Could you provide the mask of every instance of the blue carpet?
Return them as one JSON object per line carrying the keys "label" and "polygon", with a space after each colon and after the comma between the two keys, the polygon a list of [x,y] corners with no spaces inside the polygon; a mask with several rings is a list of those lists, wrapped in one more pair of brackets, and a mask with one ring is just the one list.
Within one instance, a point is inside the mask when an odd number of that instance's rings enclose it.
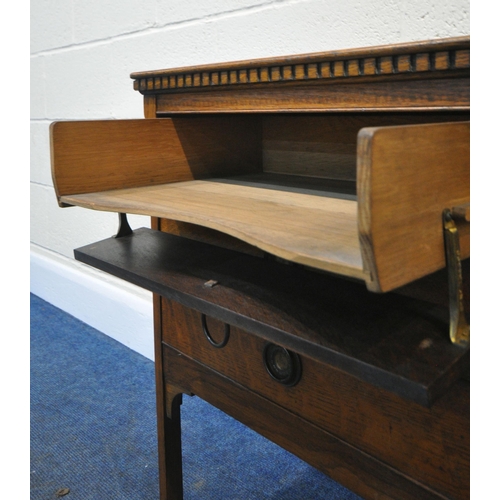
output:
{"label": "blue carpet", "polygon": [[[39,298],[31,294],[31,500],[54,500],[61,497],[67,500],[154,500],[158,498],[158,486],[154,368],[152,362]],[[290,454],[198,398],[185,396],[182,408],[183,456],[185,500],[259,499],[286,500],[358,500],[357,496]],[[62,497],[57,494],[67,488],[70,492]]]}

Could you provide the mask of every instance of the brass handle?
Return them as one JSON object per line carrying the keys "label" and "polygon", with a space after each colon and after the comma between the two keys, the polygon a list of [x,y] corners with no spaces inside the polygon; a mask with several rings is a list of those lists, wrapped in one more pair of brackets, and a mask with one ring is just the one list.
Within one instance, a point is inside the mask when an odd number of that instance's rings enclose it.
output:
{"label": "brass handle", "polygon": [[203,331],[207,339],[211,345],[217,348],[223,348],[228,342],[230,334],[230,328],[229,324],[225,323],[224,326],[224,339],[220,342],[216,342],[212,337],[208,329],[206,319],[206,314],[201,314],[202,325]]}

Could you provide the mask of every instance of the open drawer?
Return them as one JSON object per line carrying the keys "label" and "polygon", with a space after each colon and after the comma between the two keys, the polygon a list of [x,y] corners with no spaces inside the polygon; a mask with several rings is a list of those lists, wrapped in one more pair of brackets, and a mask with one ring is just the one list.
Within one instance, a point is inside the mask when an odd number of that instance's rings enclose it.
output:
{"label": "open drawer", "polygon": [[[181,116],[151,120],[56,122],[51,127],[52,167],[54,185],[60,206],[74,205],[99,210],[146,215],[197,224],[226,233],[285,260],[364,281],[371,291],[389,291],[445,267],[442,218],[443,210],[469,203],[469,121],[446,121],[446,116],[423,115],[409,118],[402,114],[359,114],[331,115],[243,115]],[[459,229],[462,258],[469,257],[469,224],[466,220]]]}

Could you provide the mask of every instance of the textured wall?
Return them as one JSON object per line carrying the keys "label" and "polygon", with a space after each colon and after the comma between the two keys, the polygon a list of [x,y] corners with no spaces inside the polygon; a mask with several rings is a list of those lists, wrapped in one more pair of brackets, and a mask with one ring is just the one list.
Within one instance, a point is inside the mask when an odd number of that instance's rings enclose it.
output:
{"label": "textured wall", "polygon": [[[64,266],[65,258],[69,267],[73,248],[113,235],[117,226],[117,215],[72,208],[61,209],[57,206],[51,180],[48,129],[51,120],[134,118],[143,116],[141,95],[132,89],[131,72],[172,67],[412,41],[469,34],[469,2],[465,0],[426,0],[412,1],[390,0],[163,0],[31,0],[31,230],[32,252],[42,251],[45,259],[53,257]],[[74,302],[72,313],[78,316],[78,297],[67,297],[59,302],[56,291],[44,297],[58,305]],[[32,278],[32,289],[43,296],[46,285],[38,282],[35,272]],[[148,218],[131,217],[131,224],[136,227],[150,224]],[[82,265],[81,272],[88,273]]]}

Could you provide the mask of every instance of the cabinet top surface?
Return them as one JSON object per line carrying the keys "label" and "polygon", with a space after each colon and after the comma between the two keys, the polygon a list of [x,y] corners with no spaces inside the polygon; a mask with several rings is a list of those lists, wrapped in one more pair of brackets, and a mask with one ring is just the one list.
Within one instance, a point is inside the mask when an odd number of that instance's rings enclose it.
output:
{"label": "cabinet top surface", "polygon": [[462,81],[469,78],[470,58],[470,37],[467,36],[342,50],[202,65],[132,73],[131,77],[134,81],[134,89],[144,94],[155,94],[212,92],[215,90],[252,89],[276,87],[280,88],[301,87],[321,84],[376,83],[383,81],[431,80],[449,78]]}

